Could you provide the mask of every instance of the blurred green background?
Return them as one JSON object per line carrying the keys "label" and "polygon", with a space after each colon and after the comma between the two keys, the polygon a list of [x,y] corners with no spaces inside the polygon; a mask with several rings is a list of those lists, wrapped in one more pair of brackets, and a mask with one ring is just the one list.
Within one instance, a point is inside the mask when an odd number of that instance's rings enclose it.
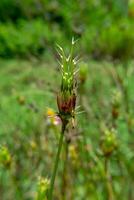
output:
{"label": "blurred green background", "polygon": [[[42,183],[39,183],[38,177],[46,178],[50,179],[51,177],[59,137],[60,125],[56,126],[48,117],[48,113],[53,109],[53,113],[57,111],[56,98],[56,94],[60,87],[60,73],[57,59],[56,44],[61,45],[67,54],[69,51],[72,37],[79,40],[76,45],[75,54],[81,58],[78,66],[79,70],[78,79],[78,92],[77,103],[83,113],[76,116],[76,126],[74,131],[71,124],[68,128],[69,134],[64,138],[70,141],[69,146],[67,163],[64,162],[65,158],[65,146],[63,150],[56,180],[53,200],[134,200],[134,143],[133,139],[134,131],[134,65],[133,59],[134,53],[134,0],[128,0],[37,0],[0,0],[0,117],[0,200],[46,200],[45,197],[39,198],[38,194]],[[108,176],[111,180],[107,180],[106,161],[108,157]],[[64,175],[65,163],[68,166]]]}
{"label": "blurred green background", "polygon": [[69,0],[71,1],[53,0],[48,1],[46,0],[29,0],[25,1],[15,0],[0,0],[0,57],[14,57],[18,56],[29,57],[30,55],[39,56],[49,51],[53,51],[53,47],[56,42],[64,46],[68,47],[72,36],[80,39],[80,48],[82,52],[95,58],[102,58],[107,57],[123,59],[133,58],[134,53],[134,37],[133,33],[134,23],[134,10],[133,1],[123,0],[111,1],[113,0],[92,0],[78,1]]}

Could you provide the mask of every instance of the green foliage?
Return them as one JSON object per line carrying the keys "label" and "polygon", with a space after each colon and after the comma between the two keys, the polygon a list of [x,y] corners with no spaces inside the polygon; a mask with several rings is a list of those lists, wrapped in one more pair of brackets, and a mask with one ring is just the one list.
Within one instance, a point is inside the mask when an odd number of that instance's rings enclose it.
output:
{"label": "green foliage", "polygon": [[116,1],[110,0],[109,2],[102,0],[98,1],[88,0],[80,2],[78,1],[63,1],[54,0],[50,1],[46,0],[39,1],[27,0],[22,1],[12,0],[0,0],[0,17],[1,21],[0,26],[0,57],[6,57],[23,56],[28,57],[31,55],[38,56],[44,53],[44,51],[52,51],[51,47],[55,41],[63,46],[65,45],[69,48],[69,42],[72,37],[81,38],[80,42],[84,52],[87,54],[98,58],[107,57],[123,59],[128,59],[134,56],[134,37],[132,32],[133,28],[133,6],[128,6],[126,0],[122,1],[120,0]]}
{"label": "green foliage", "polygon": [[117,135],[117,134],[115,130],[107,130],[107,128],[104,132],[104,133],[101,139],[101,145],[100,143],[101,149],[102,151],[105,156],[108,156],[112,154],[113,152],[118,146],[117,137],[116,139]]}
{"label": "green foliage", "polygon": [[14,24],[10,23],[6,24],[8,25],[2,24],[0,26],[1,31],[0,34],[0,55],[6,57],[16,55],[27,56],[30,54],[37,55],[39,54],[46,49],[46,45],[51,41],[52,41],[51,34],[50,30],[47,24],[44,24],[42,20],[35,20],[37,21],[32,21],[28,23],[24,21],[20,21],[18,25],[16,27]]}
{"label": "green foliage", "polygon": [[[69,52],[70,41],[73,35],[76,40],[78,37],[80,46],[77,50],[87,58],[79,64],[80,69],[78,77],[79,89],[78,87],[76,114],[77,118],[76,123],[72,117],[71,123],[67,127],[68,135],[66,132],[64,138],[68,145],[68,149],[63,145],[54,191],[54,199],[75,200],[89,199],[96,200],[105,200],[110,199],[110,194],[109,190],[113,190],[112,192],[115,199],[134,199],[134,155],[133,151],[134,115],[133,105],[134,95],[134,89],[133,62],[129,62],[134,55],[134,7],[133,0],[130,2],[126,0],[87,0],[83,1],[43,0],[0,0],[0,57],[7,58],[17,57],[15,59],[0,60],[0,89],[1,93],[0,106],[0,199],[9,200],[45,200],[49,184],[48,179],[40,178],[37,185],[37,178],[41,176],[51,178],[58,141],[61,122],[57,116],[56,101],[56,95],[59,87],[59,83],[60,74],[58,70],[58,66],[54,63],[52,56],[56,43],[60,45]],[[67,66],[64,75],[67,81],[63,81],[62,89],[66,90],[66,82],[69,81],[69,90],[72,86],[72,76],[75,71],[69,71]],[[107,59],[116,61],[114,64],[106,61],[95,62],[88,59],[93,58],[98,59]],[[63,57],[64,64],[71,64],[74,60]],[[32,62],[24,60],[19,58],[30,58]],[[41,62],[43,58],[45,53],[45,61]],[[70,99],[74,102],[75,98]]]}
{"label": "green foliage", "polygon": [[[134,95],[133,90],[134,88],[133,63],[130,63],[126,69],[122,64],[114,64],[106,62],[95,62],[90,60],[79,64],[84,66],[84,77],[86,75],[86,80],[83,85],[84,89],[82,93],[78,93],[78,105],[81,105],[81,110],[85,112],[76,116],[77,120],[75,129],[72,129],[72,125],[68,126],[69,133],[65,137],[70,141],[68,159],[66,181],[67,179],[66,190],[66,199],[78,200],[85,199],[89,197],[94,200],[98,199],[103,200],[108,199],[105,184],[104,154],[109,153],[110,172],[115,198],[125,200],[134,197],[133,189],[134,171],[134,167],[133,163],[134,159],[133,147],[134,119],[133,103]],[[58,66],[53,62],[51,56],[51,63],[48,59],[46,63],[35,60],[31,62],[20,60],[14,60],[0,61],[1,68],[0,79],[0,89],[2,94],[0,104],[0,143],[2,148],[0,148],[0,175],[1,199],[8,200],[32,200],[45,194],[44,183],[44,178],[39,180],[37,185],[38,176],[51,178],[51,177],[59,136],[60,126],[50,126],[46,117],[47,113],[47,107],[51,107],[57,111],[56,107],[56,93],[59,87],[60,74],[58,71]],[[64,145],[61,157],[55,184],[54,195],[54,199],[61,199],[63,174],[65,150]],[[112,113],[113,105],[118,111],[118,117],[114,118]],[[11,167],[7,169],[6,161],[11,160]],[[118,132],[114,133],[112,127]]]}
{"label": "green foliage", "polygon": [[133,24],[129,24],[129,22],[123,21],[119,22],[121,23],[111,24],[111,26],[104,28],[100,33],[100,35],[98,43],[98,49],[100,49],[100,54],[109,55],[110,57],[110,55],[115,58],[121,58],[123,59],[132,57],[134,54],[134,50],[133,46],[130,45],[131,41],[133,44],[134,39],[134,35],[133,37],[131,30],[133,29]]}

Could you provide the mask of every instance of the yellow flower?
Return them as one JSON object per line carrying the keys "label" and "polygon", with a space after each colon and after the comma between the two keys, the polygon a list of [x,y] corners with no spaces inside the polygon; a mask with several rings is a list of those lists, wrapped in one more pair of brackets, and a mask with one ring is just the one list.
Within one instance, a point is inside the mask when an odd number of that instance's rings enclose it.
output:
{"label": "yellow flower", "polygon": [[52,117],[55,116],[55,113],[53,109],[49,108],[47,110],[47,115],[48,117]]}
{"label": "yellow flower", "polygon": [[58,117],[56,113],[52,108],[48,108],[46,114],[47,112],[47,123],[50,125],[59,125],[61,121],[59,117]]}
{"label": "yellow flower", "polygon": [[37,143],[33,140],[31,140],[30,143],[31,148],[34,150],[37,148]]}
{"label": "yellow flower", "polygon": [[78,155],[77,150],[75,145],[71,144],[69,147],[69,154],[71,158],[73,161],[77,161],[78,159]]}

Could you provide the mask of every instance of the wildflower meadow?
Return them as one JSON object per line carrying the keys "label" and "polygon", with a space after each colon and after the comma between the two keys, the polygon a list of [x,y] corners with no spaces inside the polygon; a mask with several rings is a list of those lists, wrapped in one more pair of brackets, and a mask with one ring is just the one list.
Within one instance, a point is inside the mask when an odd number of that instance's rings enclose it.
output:
{"label": "wildflower meadow", "polygon": [[0,120],[0,200],[134,200],[134,143],[133,139],[134,131],[134,8],[134,0],[112,0],[108,1],[104,0],[67,1],[57,0],[26,0],[22,1],[12,0],[0,0],[0,7]]}

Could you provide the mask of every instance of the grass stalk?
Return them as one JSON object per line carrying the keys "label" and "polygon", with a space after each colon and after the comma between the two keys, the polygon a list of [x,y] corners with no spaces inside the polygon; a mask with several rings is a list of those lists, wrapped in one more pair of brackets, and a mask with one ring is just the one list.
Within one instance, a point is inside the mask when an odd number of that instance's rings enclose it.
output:
{"label": "grass stalk", "polygon": [[106,185],[108,196],[108,200],[114,200],[115,198],[114,197],[112,185],[111,180],[111,176],[109,170],[109,160],[106,156],[105,161],[105,169],[106,181]]}
{"label": "grass stalk", "polygon": [[69,145],[68,141],[65,141],[65,155],[64,164],[63,171],[62,186],[62,200],[66,200],[66,194],[67,180],[67,172],[68,158],[68,153]]}
{"label": "grass stalk", "polygon": [[56,155],[55,164],[54,162],[54,167],[51,180],[49,192],[48,196],[48,200],[52,200],[53,198],[53,193],[55,180],[58,167],[60,156],[61,151],[63,142],[64,134],[66,126],[64,123],[62,125],[60,137],[58,146],[58,150]]}

